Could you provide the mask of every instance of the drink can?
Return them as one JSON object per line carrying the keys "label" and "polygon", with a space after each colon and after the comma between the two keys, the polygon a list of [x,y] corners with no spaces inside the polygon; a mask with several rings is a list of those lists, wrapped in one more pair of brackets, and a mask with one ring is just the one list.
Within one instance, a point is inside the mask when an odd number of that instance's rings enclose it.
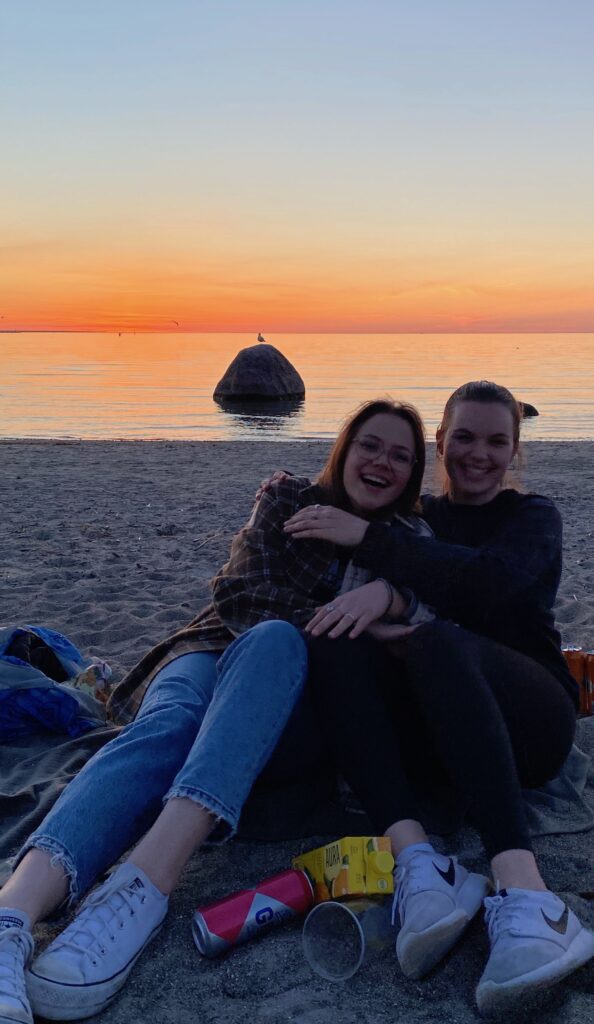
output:
{"label": "drink can", "polygon": [[584,684],[586,692],[586,707],[585,714],[592,715],[593,711],[594,693],[594,650],[585,651],[585,667]]}
{"label": "drink can", "polygon": [[286,870],[263,881],[252,889],[241,890],[217,902],[195,910],[192,920],[192,931],[195,944],[202,955],[212,958],[218,956],[234,946],[244,943],[266,930],[305,913],[313,903],[313,887],[306,872],[299,870]]}
{"label": "drink can", "polygon": [[579,714],[590,714],[586,709],[588,703],[587,694],[587,685],[585,681],[586,661],[586,655],[581,647],[573,646],[567,646],[562,649],[569,670],[572,676],[577,683],[579,688]]}

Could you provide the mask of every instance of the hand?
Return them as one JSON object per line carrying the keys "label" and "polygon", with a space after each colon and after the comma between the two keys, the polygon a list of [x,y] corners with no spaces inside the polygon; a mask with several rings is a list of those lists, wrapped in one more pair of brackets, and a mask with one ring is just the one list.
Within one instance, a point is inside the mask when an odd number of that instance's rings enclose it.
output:
{"label": "hand", "polygon": [[256,501],[260,499],[264,493],[268,491],[274,483],[282,482],[285,480],[290,478],[291,474],[285,471],[279,470],[275,470],[271,476],[263,479],[260,484],[255,496]]}
{"label": "hand", "polygon": [[327,633],[329,638],[334,639],[349,631],[349,638],[354,639],[364,632],[369,625],[382,617],[386,611],[386,588],[382,582],[373,581],[344,594],[319,609],[305,627],[305,631],[316,637]]}
{"label": "hand", "polygon": [[309,538],[329,541],[340,546],[351,547],[357,547],[362,541],[369,524],[366,520],[347,512],[329,505],[316,505],[305,506],[287,520],[284,525],[285,532],[298,538]]}

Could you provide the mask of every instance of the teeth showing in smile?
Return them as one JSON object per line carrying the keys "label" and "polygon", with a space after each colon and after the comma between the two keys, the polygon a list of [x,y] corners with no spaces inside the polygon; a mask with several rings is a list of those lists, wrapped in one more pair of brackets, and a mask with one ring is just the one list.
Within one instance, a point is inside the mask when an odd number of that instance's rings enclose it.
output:
{"label": "teeth showing in smile", "polygon": [[388,481],[378,477],[367,475],[360,477],[364,483],[375,487],[379,487],[384,488],[390,485]]}

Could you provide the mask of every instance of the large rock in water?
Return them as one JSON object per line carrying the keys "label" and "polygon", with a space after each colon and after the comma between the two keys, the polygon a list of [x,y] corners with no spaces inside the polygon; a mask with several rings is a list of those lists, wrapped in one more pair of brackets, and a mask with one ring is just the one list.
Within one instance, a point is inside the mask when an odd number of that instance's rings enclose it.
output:
{"label": "large rock in water", "polygon": [[279,399],[291,397],[305,397],[305,385],[300,375],[285,356],[271,344],[260,343],[240,350],[215,388],[213,398],[218,399],[238,399],[242,400],[257,399]]}

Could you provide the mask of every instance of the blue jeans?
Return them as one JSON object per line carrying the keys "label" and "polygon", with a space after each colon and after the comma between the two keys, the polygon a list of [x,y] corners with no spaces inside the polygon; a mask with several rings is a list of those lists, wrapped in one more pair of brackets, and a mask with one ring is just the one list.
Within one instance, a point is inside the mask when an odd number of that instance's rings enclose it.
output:
{"label": "blue jeans", "polygon": [[90,759],[78,775],[67,786],[50,812],[19,853],[18,861],[31,846],[46,850],[65,868],[70,880],[70,901],[74,901],[91,886],[95,879],[141,838],[157,818],[164,801],[177,796],[192,799],[215,815],[220,838],[235,833],[241,810],[255,780],[273,752],[303,691],[307,673],[307,648],[302,634],[287,622],[276,620],[263,622],[241,635],[222,653],[204,652],[182,655],[159,672],[148,689],[136,719]]}

